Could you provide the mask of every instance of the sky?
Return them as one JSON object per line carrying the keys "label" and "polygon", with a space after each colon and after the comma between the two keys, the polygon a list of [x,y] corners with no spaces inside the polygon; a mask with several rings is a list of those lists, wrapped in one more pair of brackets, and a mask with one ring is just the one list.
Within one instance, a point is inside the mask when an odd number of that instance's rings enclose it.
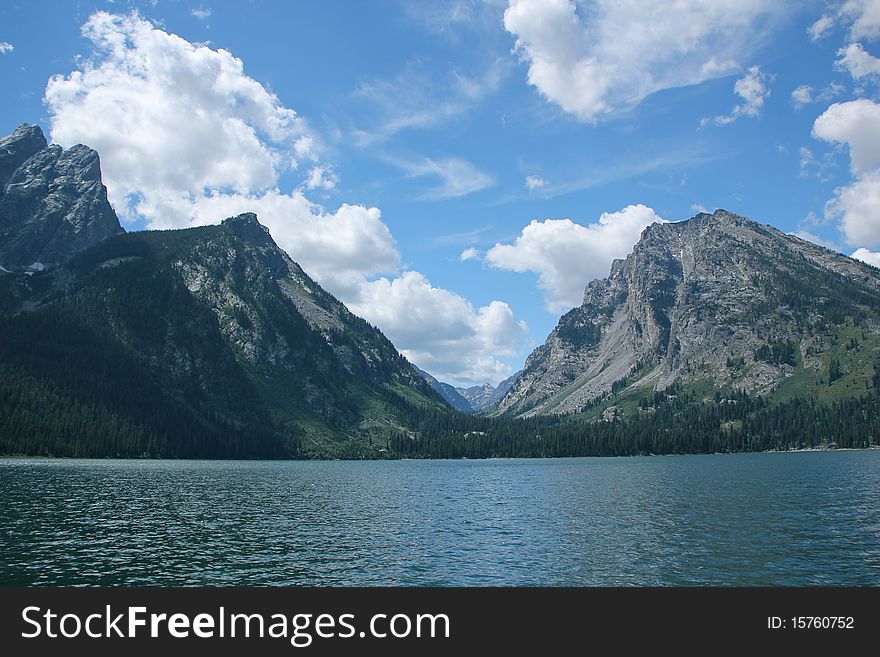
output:
{"label": "sky", "polygon": [[326,0],[225,2],[5,0],[0,6],[0,135],[24,122],[40,124],[50,141],[66,147],[82,142],[98,150],[111,202],[126,230],[178,228],[215,223],[240,212],[255,211],[279,244],[319,283],[385,333],[409,359],[441,380],[460,385],[496,383],[519,369],[567,310],[580,304],[586,282],[607,275],[612,259],[626,257],[646,225],[724,208],[880,267],[880,0],[777,2],[766,0],[452,0],[440,2]]}

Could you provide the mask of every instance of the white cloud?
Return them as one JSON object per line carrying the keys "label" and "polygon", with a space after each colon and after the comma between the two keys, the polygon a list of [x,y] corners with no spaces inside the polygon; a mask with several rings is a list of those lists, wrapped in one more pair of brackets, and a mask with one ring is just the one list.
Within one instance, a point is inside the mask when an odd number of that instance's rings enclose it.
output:
{"label": "white cloud", "polygon": [[464,196],[493,186],[495,182],[492,176],[482,171],[466,160],[459,158],[444,158],[438,159],[424,158],[418,161],[391,160],[406,171],[409,178],[435,177],[440,179],[440,184],[424,192],[421,197],[424,200],[444,200]]}
{"label": "white cloud", "polygon": [[179,37],[156,28],[135,14],[120,16],[97,11],[85,23],[82,33],[94,43],[94,57],[81,61],[81,68],[64,77],[60,75],[50,78],[44,95],[51,115],[52,140],[66,146],[82,141],[100,152],[111,202],[124,219],[143,214],[150,223],[167,219],[146,215],[142,206],[149,206],[152,198],[176,195],[186,198],[220,194],[268,191],[274,187],[283,161],[281,153],[307,131],[304,122],[259,83],[244,73],[242,62],[226,51],[196,46]]}
{"label": "white cloud", "polygon": [[805,105],[817,102],[828,102],[839,96],[846,90],[845,86],[837,82],[832,82],[817,93],[810,85],[801,85],[794,90],[791,95],[792,103],[795,110],[801,110]]}
{"label": "white cloud", "polygon": [[835,63],[836,67],[842,70],[848,71],[853,78],[858,80],[864,77],[880,73],[880,60],[866,52],[860,43],[853,43],[838,51],[839,58]]}
{"label": "white cloud", "polygon": [[848,37],[852,42],[861,39],[874,39],[880,36],[880,0],[845,0],[835,14],[827,14],[822,16],[809,27],[807,31],[813,41],[817,41],[825,35],[839,22],[850,25]]}
{"label": "white cloud", "polygon": [[8,42],[0,42],[0,55],[8,53],[14,51],[14,45]]}
{"label": "white cloud", "polygon": [[478,260],[481,254],[479,250],[473,247],[469,247],[464,249],[461,253],[459,257],[460,261],[464,262],[471,260]]}
{"label": "white cloud", "polygon": [[337,179],[335,174],[329,166],[325,165],[319,165],[314,167],[310,170],[308,178],[305,184],[308,189],[319,189],[330,190],[336,187]]}
{"label": "white cloud", "polygon": [[814,123],[812,132],[814,137],[830,142],[845,143],[850,147],[851,167],[854,174],[859,176],[880,165],[880,106],[869,99],[858,99],[853,101],[832,104]]}
{"label": "white cloud", "polygon": [[858,99],[853,101],[832,104],[814,123],[812,136],[826,141],[849,145],[851,168],[855,181],[848,185],[836,188],[834,197],[826,205],[825,211],[826,217],[839,219],[841,230],[850,246],[880,246],[880,145],[880,105],[868,99]]}
{"label": "white cloud", "polygon": [[851,23],[850,32],[850,38],[855,41],[862,38],[873,39],[880,36],[880,0],[847,0],[841,7],[839,14],[841,18]]}
{"label": "white cloud", "polygon": [[764,40],[774,24],[774,19],[787,11],[785,3],[760,0],[694,0],[671,3],[664,0],[602,0],[589,4],[565,0],[511,0],[504,16],[504,27],[516,37],[516,49],[528,66],[528,82],[550,101],[580,120],[592,122],[604,116],[630,109],[656,91],[690,85],[731,74],[741,69],[739,62],[749,57]]}
{"label": "white cloud", "polygon": [[[734,93],[744,101],[735,106],[729,114],[717,116],[713,119],[716,125],[723,126],[732,123],[742,116],[755,118],[759,115],[766,99],[771,93],[768,84],[772,78],[761,71],[760,66],[751,66],[744,76],[736,81],[734,85]],[[701,121],[701,127],[706,124]]]}
{"label": "white cloud", "polygon": [[535,176],[527,176],[525,180],[525,187],[530,190],[538,189],[545,186],[546,182],[543,178]]}
{"label": "white cloud", "polygon": [[872,252],[865,248],[859,248],[850,256],[853,258],[874,266],[880,268],[880,252]]}
{"label": "white cloud", "polygon": [[545,291],[545,304],[550,312],[558,312],[580,304],[585,286],[589,281],[607,275],[612,260],[628,255],[645,227],[657,221],[664,221],[654,210],[643,205],[631,205],[618,212],[602,214],[597,222],[586,226],[575,223],[568,219],[539,221],[535,220],[524,228],[513,244],[497,244],[486,253],[485,261],[495,268],[518,272],[532,271],[538,274],[540,287]]}
{"label": "white cloud", "polygon": [[204,20],[210,17],[212,12],[210,8],[205,8],[199,7],[191,11],[192,16],[200,20]]}
{"label": "white cloud", "polygon": [[822,38],[833,26],[835,22],[835,18],[828,15],[823,15],[810,26],[807,31],[812,41],[816,41]]}
{"label": "white cloud", "polygon": [[444,289],[433,287],[422,274],[408,270],[393,280],[382,278],[362,284],[358,298],[348,304],[353,311],[380,327],[395,344],[406,345],[401,351],[412,361],[439,379],[456,384],[473,384],[488,381],[495,383],[512,374],[512,368],[502,359],[519,353],[526,346],[527,328],[524,322],[517,322],[509,305],[498,300],[476,309],[463,297]]}
{"label": "white cloud", "polygon": [[791,95],[793,105],[796,110],[802,109],[805,105],[809,104],[813,101],[812,94],[812,87],[805,85],[801,85],[794,90]]}
{"label": "white cloud", "polygon": [[[400,254],[379,209],[344,203],[332,212],[306,198],[303,189],[327,190],[336,184],[332,168],[318,161],[318,140],[301,118],[258,82],[245,75],[242,62],[226,51],[199,46],[159,29],[136,14],[120,16],[97,11],[84,25],[83,32],[94,44],[92,56],[79,60],[79,70],[49,80],[45,93],[54,141],[65,146],[83,142],[98,150],[111,202],[125,220],[143,220],[150,228],[175,228],[216,223],[241,212],[254,211],[273,237],[318,282],[388,334],[398,347],[427,370],[462,381],[500,380],[510,373],[502,359],[518,350],[525,331],[504,302],[496,301],[476,310],[454,292],[432,287],[419,272],[400,272]],[[418,175],[438,175],[442,180],[436,194],[457,195],[489,183],[486,175],[458,159],[424,163]],[[283,194],[278,187],[280,174],[311,161],[297,190]],[[437,316],[444,320],[432,327]]]}
{"label": "white cloud", "polygon": [[710,213],[710,210],[703,205],[699,203],[693,203],[690,207],[691,211],[698,213]]}
{"label": "white cloud", "polygon": [[880,195],[880,171],[876,170],[859,177],[854,183],[835,189],[835,196],[826,205],[826,216],[840,219],[840,227],[845,236],[847,244],[852,246],[865,245],[872,247],[880,246]]}

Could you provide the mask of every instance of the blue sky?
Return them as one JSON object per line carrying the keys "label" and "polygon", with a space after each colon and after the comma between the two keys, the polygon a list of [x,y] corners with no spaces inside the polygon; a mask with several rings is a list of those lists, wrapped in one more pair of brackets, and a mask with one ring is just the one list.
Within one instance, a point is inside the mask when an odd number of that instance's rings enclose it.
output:
{"label": "blue sky", "polygon": [[319,282],[384,331],[409,358],[441,379],[462,384],[497,381],[518,369],[592,278],[606,275],[612,258],[626,256],[648,222],[684,220],[702,209],[725,208],[880,265],[880,106],[876,102],[880,66],[880,0],[788,3],[714,0],[710,2],[610,1],[294,2],[11,2],[0,5],[0,75],[6,100],[0,107],[0,132],[8,134],[21,122],[38,122],[50,138],[66,147],[80,141],[98,149],[112,202],[127,229],[183,227],[219,221],[236,212],[254,209],[279,243]]}

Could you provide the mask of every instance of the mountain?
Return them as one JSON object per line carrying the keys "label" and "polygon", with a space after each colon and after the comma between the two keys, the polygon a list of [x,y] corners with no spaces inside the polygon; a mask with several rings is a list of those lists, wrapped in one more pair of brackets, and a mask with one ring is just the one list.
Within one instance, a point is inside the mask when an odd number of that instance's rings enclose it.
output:
{"label": "mountain", "polygon": [[429,383],[432,388],[439,393],[446,402],[455,409],[461,412],[467,413],[471,413],[475,410],[464,396],[456,388],[449,384],[440,381],[427,372],[413,365],[414,370]]}
{"label": "mountain", "polygon": [[81,145],[66,151],[47,146],[38,129],[24,126],[3,141],[2,174],[8,177],[2,204],[4,270],[0,278],[0,453],[90,456],[235,457],[374,457],[386,454],[390,435],[412,435],[399,419],[425,409],[452,412],[378,329],[357,317],[310,278],[275,242],[253,213],[241,214],[214,226],[168,231],[122,232],[106,200],[97,154]]}
{"label": "mountain", "polygon": [[476,412],[482,411],[492,407],[500,401],[520,376],[521,372],[518,372],[498,384],[497,388],[493,386],[488,382],[481,385],[465,388],[460,387],[455,389],[457,393],[467,401],[472,409]]}
{"label": "mountain", "polygon": [[86,146],[78,145],[66,150],[56,145],[49,146],[39,126],[23,124],[10,135],[0,139],[0,268],[7,271],[37,270],[59,264],[75,254],[123,231],[114,212],[107,199],[107,191],[102,182],[98,153]]}
{"label": "mountain", "polygon": [[520,375],[519,371],[495,387],[488,383],[467,388],[461,387],[455,387],[450,384],[440,381],[430,374],[413,365],[414,369],[455,409],[464,413],[477,413],[491,408],[503,397]]}
{"label": "mountain", "polygon": [[[822,446],[867,447],[880,443],[880,270],[724,211],[647,228],[628,259],[614,262],[609,278],[588,284],[582,305],[564,316],[546,342],[530,356],[522,373],[499,385],[457,390],[414,368],[383,335],[315,283],[274,241],[252,212],[232,217],[217,225],[180,230],[124,233],[107,202],[97,154],[82,145],[65,151],[49,145],[36,127],[24,126],[0,142],[0,224],[2,228],[0,294],[0,454],[197,458],[322,458],[594,456],[787,449]],[[484,407],[482,414],[455,412],[440,394],[464,408]]]}
{"label": "mountain", "polygon": [[606,409],[622,400],[669,388],[674,384],[719,391],[740,391],[776,400],[808,397],[830,402],[870,390],[880,355],[880,273],[879,269],[723,210],[675,223],[655,223],[644,230],[630,257],[613,261],[609,277],[587,284],[582,305],[565,314],[545,342],[528,357],[522,375],[498,405],[497,413],[524,416],[579,413],[603,402]]}

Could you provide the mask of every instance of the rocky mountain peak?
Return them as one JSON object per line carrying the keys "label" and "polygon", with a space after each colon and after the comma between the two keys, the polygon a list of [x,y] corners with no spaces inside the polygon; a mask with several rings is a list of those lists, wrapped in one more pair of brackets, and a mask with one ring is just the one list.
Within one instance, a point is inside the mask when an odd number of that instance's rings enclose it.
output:
{"label": "rocky mountain peak", "polygon": [[29,158],[47,147],[47,142],[41,129],[37,125],[22,124],[11,134],[0,139],[0,196],[4,191],[5,185],[12,173]]}
{"label": "rocky mountain peak", "polygon": [[[812,368],[806,375],[818,379],[818,370],[827,366],[827,352],[844,324],[877,334],[880,305],[880,272],[858,261],[725,210],[701,213],[684,222],[654,224],[646,228],[627,259],[614,261],[609,276],[587,284],[582,305],[564,314],[546,342],[529,356],[522,376],[501,402],[498,410],[522,415],[577,412],[596,400],[626,388],[662,389],[674,382],[706,382],[718,388],[730,387],[770,395],[798,366]],[[785,344],[785,359],[754,356],[780,351]]]}
{"label": "rocky mountain peak", "polygon": [[0,139],[0,267],[7,271],[23,271],[54,266],[110,236],[123,232],[116,215],[107,199],[107,191],[101,180],[100,160],[97,152],[81,144],[66,150],[57,145],[48,145],[39,126],[24,124],[10,135]]}
{"label": "rocky mountain peak", "polygon": [[221,225],[241,239],[250,243],[261,246],[276,246],[274,241],[271,237],[269,229],[258,221],[257,215],[252,212],[247,212],[223,220]]}

